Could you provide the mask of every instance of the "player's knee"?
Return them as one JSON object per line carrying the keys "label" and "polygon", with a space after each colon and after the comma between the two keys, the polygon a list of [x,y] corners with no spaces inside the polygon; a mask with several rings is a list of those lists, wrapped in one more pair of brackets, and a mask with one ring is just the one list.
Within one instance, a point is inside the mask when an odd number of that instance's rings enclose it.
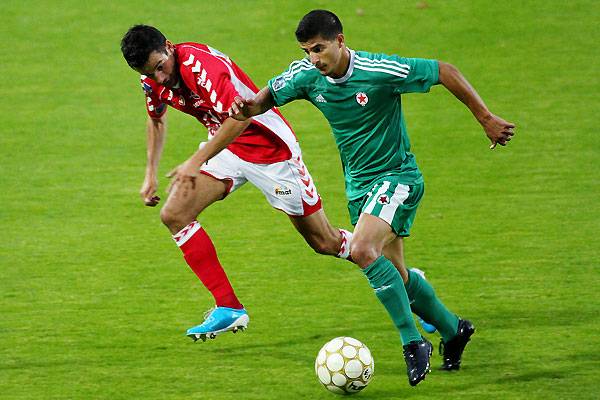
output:
{"label": "player's knee", "polygon": [[381,255],[371,243],[365,241],[357,240],[355,238],[352,243],[350,251],[351,258],[360,266],[358,267],[364,268],[371,264]]}
{"label": "player's knee", "polygon": [[163,208],[160,213],[160,217],[163,224],[172,232],[177,232],[187,225],[181,217],[180,213],[179,213],[167,208]]}
{"label": "player's knee", "polygon": [[308,242],[310,246],[316,253],[324,255],[336,255],[337,253],[335,248],[337,243],[333,241],[328,240],[324,238],[314,238]]}

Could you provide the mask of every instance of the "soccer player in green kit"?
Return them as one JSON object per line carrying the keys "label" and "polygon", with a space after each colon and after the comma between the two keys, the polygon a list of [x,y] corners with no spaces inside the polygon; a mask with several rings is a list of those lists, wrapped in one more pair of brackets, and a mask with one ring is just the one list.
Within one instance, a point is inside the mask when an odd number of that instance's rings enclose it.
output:
{"label": "soccer player in green kit", "polygon": [[482,126],[491,143],[490,148],[508,143],[513,135],[514,125],[491,113],[477,93],[456,68],[440,61],[386,55],[352,50],[346,47],[341,23],[336,15],[326,10],[313,10],[302,18],[296,31],[296,38],[308,57],[291,64],[287,71],[269,81],[268,85],[253,99],[236,98],[230,110],[230,116],[244,120],[297,99],[307,99],[322,112],[331,126],[342,161],[351,222],[355,227],[350,255],[363,271],[375,293],[390,315],[401,336],[409,383],[414,386],[424,379],[429,370],[432,346],[417,330],[411,311],[437,328],[442,336],[443,356],[442,370],[459,370],[463,350],[475,330],[471,322],[461,319],[447,309],[437,297],[431,285],[417,272],[406,268],[403,253],[403,238],[408,236],[424,187],[422,175],[411,152],[401,105],[401,94],[415,92],[428,92],[431,86],[441,84],[468,107]]}

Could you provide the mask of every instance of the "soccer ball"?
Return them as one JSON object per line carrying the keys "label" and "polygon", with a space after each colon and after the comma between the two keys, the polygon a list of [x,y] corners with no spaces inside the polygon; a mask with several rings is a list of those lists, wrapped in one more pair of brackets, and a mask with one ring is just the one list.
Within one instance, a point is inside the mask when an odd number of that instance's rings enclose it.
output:
{"label": "soccer ball", "polygon": [[374,361],[368,348],[358,340],[350,337],[337,337],[326,343],[319,352],[315,362],[315,371],[319,380],[328,390],[338,394],[352,394],[360,391],[366,387],[373,376],[374,370]]}

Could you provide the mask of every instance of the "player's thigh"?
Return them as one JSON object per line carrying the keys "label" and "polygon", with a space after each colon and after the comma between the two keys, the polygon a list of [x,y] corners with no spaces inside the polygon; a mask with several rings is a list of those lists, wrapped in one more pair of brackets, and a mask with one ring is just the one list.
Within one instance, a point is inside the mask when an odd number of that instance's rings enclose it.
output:
{"label": "player's thigh", "polygon": [[[184,215],[188,218],[195,218],[208,206],[216,201],[224,198],[245,183],[246,179],[240,169],[240,159],[228,150],[224,149],[201,167],[199,176],[196,179],[195,185],[190,196],[185,192],[190,186],[185,187],[181,184],[176,185],[171,192],[166,207],[169,206],[168,211],[176,212],[180,215]],[[204,143],[200,143],[201,148]]]}
{"label": "player's thigh", "polygon": [[228,182],[200,173],[195,179],[193,185],[189,182],[175,183],[171,189],[169,196],[163,210],[163,214],[173,215],[177,220],[187,220],[191,221],[196,218],[198,214],[211,204],[218,200],[222,199],[227,194],[228,186]]}
{"label": "player's thigh", "polygon": [[304,164],[300,154],[294,152],[292,158],[288,160],[271,164],[255,164],[247,162],[243,162],[242,170],[246,178],[261,191],[271,206],[293,217],[306,217],[321,209],[321,200],[308,169]]}
{"label": "player's thigh", "polygon": [[401,237],[405,237],[410,235],[410,230],[415,218],[417,209],[424,192],[424,187],[422,183],[412,185],[408,185],[398,182],[398,177],[394,176],[387,176],[375,182],[374,181],[371,191],[363,198],[348,202],[348,207],[352,223],[356,224],[362,214],[367,214],[379,218],[387,223],[395,234]]}
{"label": "player's thigh", "polygon": [[378,217],[366,213],[362,213],[359,218],[353,233],[352,248],[356,251],[359,247],[364,250],[370,250],[374,251],[379,255],[381,255],[385,246],[391,242],[397,237],[387,222]]}

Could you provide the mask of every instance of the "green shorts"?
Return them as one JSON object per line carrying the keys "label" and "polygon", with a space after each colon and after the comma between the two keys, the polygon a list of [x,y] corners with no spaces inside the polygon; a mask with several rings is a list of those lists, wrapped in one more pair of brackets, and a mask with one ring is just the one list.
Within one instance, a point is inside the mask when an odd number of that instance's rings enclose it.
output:
{"label": "green shorts", "polygon": [[360,214],[365,213],[381,218],[389,224],[394,232],[399,236],[405,237],[410,235],[410,229],[416,215],[416,211],[424,192],[424,184],[407,185],[398,182],[399,176],[391,175],[381,178],[373,183],[371,191],[361,198],[349,201],[348,207],[352,225],[356,225],[358,221]]}

